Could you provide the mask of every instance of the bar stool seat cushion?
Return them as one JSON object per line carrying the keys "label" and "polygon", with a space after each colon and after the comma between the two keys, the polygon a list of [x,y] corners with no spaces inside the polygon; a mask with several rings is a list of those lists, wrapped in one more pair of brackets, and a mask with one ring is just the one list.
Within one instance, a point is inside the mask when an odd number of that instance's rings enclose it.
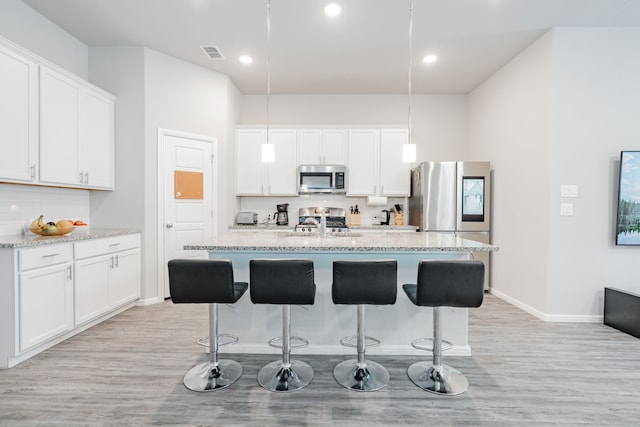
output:
{"label": "bar stool seat cushion", "polygon": [[248,289],[248,282],[234,282],[232,261],[226,260],[192,259],[176,259],[168,261],[171,300],[175,303],[236,303]]}
{"label": "bar stool seat cushion", "polygon": [[251,286],[250,291],[251,301],[255,304],[301,305],[314,305],[316,286],[314,282],[314,269],[312,260],[302,259],[284,259],[256,259],[250,260],[250,266]]}
{"label": "bar stool seat cushion", "polygon": [[438,307],[442,306],[475,308],[480,306],[483,300],[484,272],[484,264],[480,261],[466,261],[462,263],[458,261],[423,260],[418,264],[418,284],[403,284],[403,290],[412,303],[418,306]]}
{"label": "bar stool seat cushion", "polygon": [[393,260],[377,260],[375,261],[334,261],[333,268],[332,300],[336,304],[342,304],[357,305],[361,304],[376,305],[395,305],[397,294],[397,262]]}

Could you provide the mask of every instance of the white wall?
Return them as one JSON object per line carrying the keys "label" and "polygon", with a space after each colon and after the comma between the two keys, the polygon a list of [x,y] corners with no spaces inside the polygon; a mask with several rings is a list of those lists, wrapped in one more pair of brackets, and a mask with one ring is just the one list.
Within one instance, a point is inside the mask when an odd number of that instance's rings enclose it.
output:
{"label": "white wall", "polygon": [[494,172],[493,181],[493,242],[501,248],[492,255],[492,292],[505,295],[524,302],[536,310],[545,311],[546,307],[548,250],[549,246],[549,177],[551,70],[551,34],[546,34],[469,95],[468,153],[471,157],[481,155],[491,161]]}
{"label": "white wall", "polygon": [[144,217],[144,243],[148,251],[145,257],[144,266],[147,279],[143,293],[146,298],[156,294],[158,271],[156,247],[158,240],[158,168],[157,129],[163,128],[217,138],[218,153],[218,190],[217,219],[218,227],[226,227],[230,221],[225,218],[228,211],[227,204],[236,202],[233,196],[233,183],[224,178],[228,165],[233,160],[233,151],[230,147],[229,112],[229,95],[234,96],[234,91],[229,89],[231,82],[226,76],[146,48],[144,52],[145,72],[144,82],[145,92],[145,156],[143,161],[145,186],[144,197],[145,212]]}
{"label": "white wall", "polygon": [[[614,246],[614,239],[617,174],[619,152],[624,149],[639,149],[640,84],[637,77],[640,72],[640,29],[561,28],[550,31],[469,95],[469,153],[487,153],[494,165],[494,241],[501,248],[494,256],[492,285],[495,293],[544,319],[563,321],[599,321],[602,315],[604,286],[628,287],[638,289],[637,276],[630,269],[638,260],[640,248]],[[560,198],[561,184],[579,185],[578,198]],[[560,216],[560,203],[573,203],[574,216]]]}
{"label": "white wall", "polygon": [[0,35],[63,68],[70,72],[86,79],[88,78],[88,49],[86,45],[29,7],[20,0],[1,0],[0,5]]}
{"label": "white wall", "polygon": [[[552,315],[595,315],[603,313],[603,286],[613,286],[640,290],[638,275],[632,272],[640,259],[640,247],[615,247],[616,205],[619,155],[621,150],[640,150],[640,29],[584,28],[562,28],[553,30],[553,127],[550,164],[550,183],[548,299],[546,312]],[[578,199],[560,199],[560,187],[563,183],[579,185]],[[574,216],[561,218],[558,205],[562,202],[574,203]]]}

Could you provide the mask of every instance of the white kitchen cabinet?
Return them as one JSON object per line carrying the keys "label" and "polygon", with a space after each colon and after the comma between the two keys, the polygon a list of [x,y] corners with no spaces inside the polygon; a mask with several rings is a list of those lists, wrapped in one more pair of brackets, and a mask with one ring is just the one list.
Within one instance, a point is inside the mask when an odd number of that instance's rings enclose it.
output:
{"label": "white kitchen cabinet", "polygon": [[347,196],[366,196],[379,194],[378,171],[379,151],[380,131],[377,129],[349,129],[348,156],[348,183]]}
{"label": "white kitchen cabinet", "polygon": [[19,254],[20,262],[20,271],[18,275],[18,299],[19,351],[23,352],[35,346],[71,330],[73,326],[73,293],[71,244],[55,245],[38,248],[21,250]]}
{"label": "white kitchen cabinet", "polygon": [[40,152],[42,161],[40,165],[40,181],[53,184],[72,185],[82,185],[82,178],[79,174],[78,168],[80,96],[80,86],[73,80],[64,74],[45,67],[40,67]]}
{"label": "white kitchen cabinet", "polygon": [[68,74],[40,65],[40,179],[42,183],[84,188],[113,189],[114,101],[112,97]]}
{"label": "white kitchen cabinet", "polygon": [[380,161],[379,165],[380,191],[380,195],[387,196],[410,196],[410,163],[404,163],[402,160],[403,145],[408,144],[408,131],[405,129],[382,129],[380,132]]}
{"label": "white kitchen cabinet", "polygon": [[261,159],[261,146],[266,140],[266,129],[242,129],[236,131],[236,196],[297,196],[297,168],[296,129],[270,129],[269,138],[275,149],[275,161],[271,163],[263,163]]}
{"label": "white kitchen cabinet", "polygon": [[119,307],[135,300],[140,297],[140,245],[139,235],[115,237],[74,243],[75,260],[75,322],[76,326],[83,324]]}
{"label": "white kitchen cabinet", "polygon": [[79,261],[75,263],[75,284],[74,289],[75,325],[80,325],[101,315],[109,311],[110,307],[109,300],[109,272],[111,256],[102,256]]}
{"label": "white kitchen cabinet", "polygon": [[0,369],[9,368],[78,333],[117,314],[133,305],[140,295],[140,233],[94,238],[60,244],[42,244],[34,247],[16,248],[5,247],[0,249],[0,304]]}
{"label": "white kitchen cabinet", "polygon": [[300,129],[298,132],[298,142],[299,164],[311,164],[346,165],[347,139],[347,129]]}
{"label": "white kitchen cabinet", "polygon": [[348,150],[348,196],[408,196],[410,192],[410,164],[402,162],[402,147],[408,140],[408,132],[404,129],[351,129],[349,133]]}
{"label": "white kitchen cabinet", "polygon": [[85,88],[84,105],[80,131],[79,161],[79,173],[83,174],[83,185],[94,189],[114,189],[114,136],[115,128],[114,119],[115,111],[114,98],[101,91]]}
{"label": "white kitchen cabinet", "polygon": [[37,180],[38,160],[38,69],[37,64],[5,47],[0,45],[0,106],[0,147],[2,151],[0,158],[0,180],[6,182],[32,183]]}

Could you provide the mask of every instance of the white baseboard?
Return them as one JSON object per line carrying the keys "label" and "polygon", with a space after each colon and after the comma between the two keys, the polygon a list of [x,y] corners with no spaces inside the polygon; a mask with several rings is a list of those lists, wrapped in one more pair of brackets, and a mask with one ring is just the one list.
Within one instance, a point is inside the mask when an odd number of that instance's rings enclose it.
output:
{"label": "white baseboard", "polygon": [[577,315],[547,314],[517,299],[492,288],[490,291],[491,294],[511,304],[536,317],[547,322],[562,322],[585,323],[603,323],[603,315]]}
{"label": "white baseboard", "polygon": [[164,299],[157,297],[151,297],[153,298],[141,299],[137,300],[136,302],[136,306],[147,306],[156,304],[160,303],[164,301]]}

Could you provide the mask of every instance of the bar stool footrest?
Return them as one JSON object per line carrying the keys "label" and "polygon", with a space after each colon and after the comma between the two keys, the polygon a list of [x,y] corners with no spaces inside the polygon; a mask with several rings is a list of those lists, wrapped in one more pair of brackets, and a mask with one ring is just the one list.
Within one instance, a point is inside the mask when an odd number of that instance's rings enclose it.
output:
{"label": "bar stool footrest", "polygon": [[[309,341],[303,338],[296,336],[290,336],[291,343],[290,347],[291,349],[304,348],[309,345]],[[282,349],[283,345],[282,344],[282,336],[277,336],[279,337],[275,337],[268,341],[268,345],[274,348]]]}
{"label": "bar stool footrest", "polygon": [[[433,338],[419,338],[411,342],[411,346],[419,350],[429,351],[433,352]],[[450,350],[453,346],[451,342],[449,341],[442,340],[442,351]],[[430,346],[422,345],[422,343],[430,343]]]}
{"label": "bar stool footrest", "polygon": [[[340,344],[346,347],[357,348],[357,343],[352,343],[348,341],[352,341],[357,340],[357,335],[350,335],[352,336],[347,336],[340,339]],[[365,336],[365,347],[377,347],[381,345],[381,341],[373,337]]]}
{"label": "bar stool footrest", "polygon": [[[218,334],[218,338],[227,338],[227,341],[218,342],[218,346],[220,347],[228,345],[232,345],[236,344],[239,340],[238,336],[233,335],[229,334]],[[209,348],[209,336],[198,339],[197,344],[201,346]]]}

